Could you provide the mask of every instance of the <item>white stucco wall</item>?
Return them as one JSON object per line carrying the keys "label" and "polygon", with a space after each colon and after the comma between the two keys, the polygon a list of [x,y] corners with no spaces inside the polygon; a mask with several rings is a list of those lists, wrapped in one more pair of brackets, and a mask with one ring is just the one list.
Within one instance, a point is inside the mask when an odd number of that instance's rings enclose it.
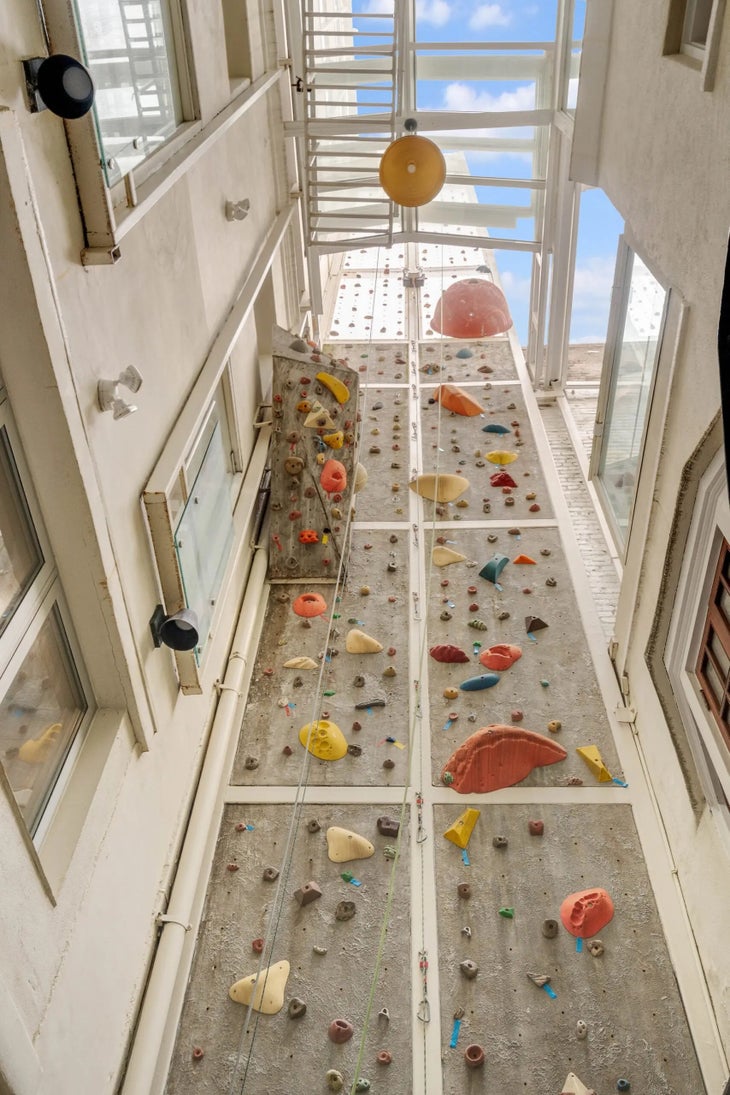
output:
{"label": "white stucco wall", "polygon": [[[591,77],[602,68],[592,62],[592,49],[601,50],[606,34],[605,6],[589,2],[583,73],[587,92],[578,105],[576,173],[601,186],[625,219],[635,249],[666,287],[681,294],[688,308],[663,423],[654,412],[649,427],[662,446],[656,481],[639,481],[637,506],[643,514],[650,511],[647,537],[630,540],[616,626],[618,671],[628,674],[631,704],[637,709],[640,740],[647,759],[727,1052],[730,1048],[730,956],[717,942],[722,937],[730,895],[727,840],[706,808],[695,813],[644,656],[655,616],[682,470],[718,410],[720,399],[717,353],[717,326],[730,218],[730,20],[726,11],[714,91],[703,92],[699,72],[677,56],[662,56],[669,5],[663,0],[637,4],[629,0],[614,0],[609,40],[610,49],[601,115]],[[595,178],[588,178],[591,140],[585,121],[600,126]],[[588,111],[581,122],[581,101]]]}
{"label": "white stucco wall", "polygon": [[[242,587],[245,557],[234,574],[204,666],[202,696],[180,696],[171,652],[153,649],[148,624],[160,591],[139,497],[289,189],[281,173],[279,90],[275,87],[230,128],[125,236],[117,265],[82,268],[83,232],[63,123],[51,114],[31,115],[24,104],[20,58],[45,52],[33,0],[9,0],[0,11],[0,111],[11,111],[15,176],[24,178],[25,196],[1,186],[0,245],[9,289],[8,263],[19,261],[3,306],[0,365],[41,504],[75,628],[100,706],[109,707],[93,793],[67,862],[52,881],[51,899],[7,797],[0,791],[3,899],[0,903],[0,981],[8,990],[2,1015],[10,1017],[0,1040],[0,1074],[18,1083],[17,1093],[102,1094],[115,1090],[152,950],[156,914],[163,906],[215,705],[214,679],[222,674]],[[225,106],[230,96],[221,7],[196,0],[188,5],[198,94],[203,122]],[[260,376],[256,323],[252,312],[231,357],[244,465],[257,437],[251,424],[268,378]],[[96,407],[96,381],[115,375],[132,363],[144,377],[136,414],[117,422]],[[266,17],[261,6],[250,4],[255,77],[270,68],[277,56],[256,20]],[[141,750],[124,707],[130,688],[149,721],[150,749]],[[250,214],[242,223],[225,221],[224,201],[250,199]],[[287,327],[300,319],[285,312],[285,294],[277,292],[277,321]],[[283,264],[275,257],[273,278],[281,280]]]}

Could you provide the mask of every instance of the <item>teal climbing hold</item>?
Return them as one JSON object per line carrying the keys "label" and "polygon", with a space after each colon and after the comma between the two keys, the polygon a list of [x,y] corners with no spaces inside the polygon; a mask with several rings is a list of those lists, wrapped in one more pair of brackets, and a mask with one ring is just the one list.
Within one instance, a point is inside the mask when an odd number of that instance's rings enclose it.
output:
{"label": "teal climbing hold", "polygon": [[462,348],[456,353],[455,357],[462,359],[467,359],[473,357],[472,351],[467,348]]}
{"label": "teal climbing hold", "polygon": [[500,554],[495,554],[484,566],[479,572],[480,576],[495,583],[502,571],[509,561],[508,557]]}
{"label": "teal climbing hold", "polygon": [[482,432],[503,435],[512,432],[509,428],[497,423],[490,423],[482,428]]}

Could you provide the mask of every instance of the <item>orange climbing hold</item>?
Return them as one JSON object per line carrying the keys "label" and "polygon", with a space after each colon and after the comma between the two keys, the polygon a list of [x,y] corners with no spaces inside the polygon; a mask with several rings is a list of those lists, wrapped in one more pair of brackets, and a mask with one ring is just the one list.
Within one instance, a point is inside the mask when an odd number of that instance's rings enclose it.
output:
{"label": "orange climbing hold", "polygon": [[347,485],[347,474],[344,465],[340,462],[331,458],[325,462],[320,475],[320,483],[324,491],[328,493],[344,491]]}
{"label": "orange climbing hold", "polygon": [[511,666],[522,656],[522,652],[519,646],[507,644],[497,644],[481,652],[479,660],[482,665],[487,668],[496,671],[503,671]]}
{"label": "orange climbing hold", "polygon": [[435,401],[440,403],[445,409],[460,415],[472,417],[483,413],[483,407],[467,393],[454,384],[442,384],[435,390],[434,397]]}
{"label": "orange climbing hold", "polygon": [[302,529],[298,535],[299,542],[303,544],[316,544],[319,540],[318,532],[312,529]]}
{"label": "orange climbing hold", "polygon": [[560,909],[560,918],[566,930],[576,937],[589,938],[601,931],[612,920],[614,913],[614,905],[607,891],[601,888],[595,888],[570,894],[562,903]]}
{"label": "orange climbing hold", "polygon": [[308,618],[313,618],[321,615],[325,613],[328,608],[324,599],[319,593],[307,592],[298,596],[293,603],[292,608],[295,614],[301,617]]}
{"label": "orange climbing hold", "polygon": [[463,742],[448,760],[441,774],[441,782],[460,793],[480,793],[514,785],[526,777],[535,767],[549,765],[565,759],[566,751],[555,742],[538,733],[508,725],[494,724],[478,730]]}
{"label": "orange climbing hold", "polygon": [[518,564],[527,564],[536,565],[536,561],[530,557],[523,554],[519,554],[513,561],[513,563]]}

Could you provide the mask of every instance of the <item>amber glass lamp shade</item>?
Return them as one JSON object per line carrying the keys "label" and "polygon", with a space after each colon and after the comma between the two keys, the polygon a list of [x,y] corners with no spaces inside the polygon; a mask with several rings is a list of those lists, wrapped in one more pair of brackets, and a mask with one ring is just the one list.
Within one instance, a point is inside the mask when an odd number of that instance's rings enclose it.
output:
{"label": "amber glass lamp shade", "polygon": [[504,294],[494,283],[480,279],[473,278],[454,283],[442,295],[436,306],[430,325],[434,331],[453,338],[474,339],[492,336],[503,333],[512,326],[512,321]]}
{"label": "amber glass lamp shade", "polygon": [[381,159],[379,174],[381,185],[387,194],[396,204],[407,207],[419,207],[433,200],[443,187],[446,174],[445,160],[438,146],[428,139],[412,134],[397,139],[388,146]]}

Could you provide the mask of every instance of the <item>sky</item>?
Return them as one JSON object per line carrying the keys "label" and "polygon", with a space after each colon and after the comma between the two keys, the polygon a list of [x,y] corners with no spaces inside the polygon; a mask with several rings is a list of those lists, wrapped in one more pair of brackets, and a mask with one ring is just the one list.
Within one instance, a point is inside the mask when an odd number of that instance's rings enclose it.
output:
{"label": "sky", "polygon": [[[477,43],[491,42],[545,42],[554,39],[557,0],[472,3],[467,0],[416,0],[416,30],[418,43],[441,42]],[[584,190],[581,200],[574,296],[571,323],[571,342],[602,342],[605,338],[617,243],[624,223],[601,190]],[[417,89],[417,110],[488,111],[528,110],[536,106],[535,79],[507,80],[478,80],[459,78],[458,74],[448,80],[420,80]],[[499,272],[521,342],[526,343],[532,255],[525,253],[500,249],[495,253]],[[514,150],[509,153],[466,153],[471,173],[510,178],[529,178],[532,174],[531,155]],[[477,199],[488,204],[524,205],[529,198],[526,190],[477,187]],[[535,239],[532,217],[518,217],[514,227],[495,226],[490,233],[503,238]],[[392,11],[392,0],[354,0],[354,10],[374,13]],[[575,0],[573,39],[580,39],[585,15],[585,0]],[[531,135],[529,128],[495,131],[518,138]],[[576,80],[572,80],[570,106],[575,104]],[[374,21],[368,20],[368,29],[375,29]]]}

